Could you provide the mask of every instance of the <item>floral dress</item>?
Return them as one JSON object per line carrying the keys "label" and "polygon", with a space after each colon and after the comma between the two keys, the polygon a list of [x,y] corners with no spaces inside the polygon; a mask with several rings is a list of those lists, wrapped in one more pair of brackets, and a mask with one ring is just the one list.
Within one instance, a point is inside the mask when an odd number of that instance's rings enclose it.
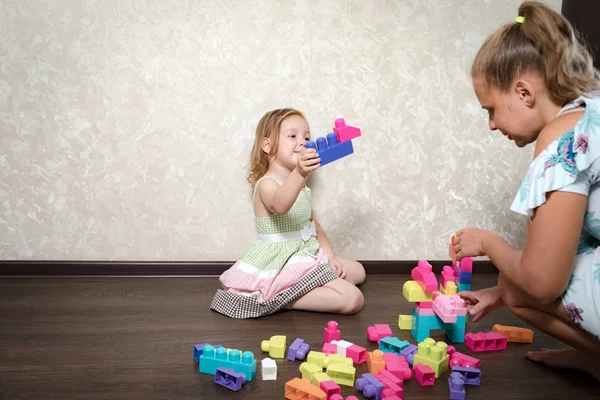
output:
{"label": "floral dress", "polygon": [[577,107],[585,107],[584,115],[576,124],[573,129],[563,134],[542,151],[531,163],[517,195],[511,206],[513,211],[532,217],[536,208],[545,203],[547,192],[562,191],[577,193],[587,196],[587,207],[576,256],[573,263],[571,278],[562,297],[563,304],[573,322],[597,337],[600,335],[600,97],[581,97],[561,108],[559,115]]}

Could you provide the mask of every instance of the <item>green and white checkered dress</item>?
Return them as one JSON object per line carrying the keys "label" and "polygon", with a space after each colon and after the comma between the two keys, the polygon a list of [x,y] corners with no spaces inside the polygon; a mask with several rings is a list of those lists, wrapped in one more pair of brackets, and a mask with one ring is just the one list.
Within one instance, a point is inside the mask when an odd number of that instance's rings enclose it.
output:
{"label": "green and white checkered dress", "polygon": [[[267,217],[254,217],[258,238],[250,247],[244,256],[229,269],[221,275],[220,279],[223,289],[218,290],[211,305],[212,309],[234,318],[251,318],[271,314],[317,287],[337,278],[335,272],[328,266],[326,254],[319,246],[314,225],[311,221],[312,213],[311,190],[306,186],[299,194],[293,206],[288,213],[281,215],[273,214]],[[255,183],[254,196],[261,181],[265,179],[273,179],[282,184],[274,178],[265,176]]]}

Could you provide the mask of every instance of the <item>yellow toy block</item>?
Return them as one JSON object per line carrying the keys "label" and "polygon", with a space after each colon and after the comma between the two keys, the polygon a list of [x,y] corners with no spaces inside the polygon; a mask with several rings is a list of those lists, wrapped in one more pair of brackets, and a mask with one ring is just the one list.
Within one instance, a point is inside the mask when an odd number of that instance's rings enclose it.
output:
{"label": "yellow toy block", "polygon": [[327,375],[335,382],[339,385],[354,386],[355,367],[346,364],[341,363],[330,365],[327,369]]}
{"label": "yellow toy block", "polygon": [[327,356],[322,352],[314,351],[310,351],[307,356],[307,360],[305,360],[309,363],[314,364],[322,368],[322,369],[325,368],[325,360]]}
{"label": "yellow toy block", "polygon": [[428,338],[418,344],[418,350],[413,359],[413,366],[417,364],[422,364],[430,366],[434,370],[436,379],[437,378],[446,372],[449,366],[449,356],[447,353],[447,349],[448,345],[444,342],[435,342],[432,338]]}
{"label": "yellow toy block", "polygon": [[455,282],[449,281],[445,283],[447,284],[446,285],[445,294],[449,297],[454,295],[458,293],[458,288]]}
{"label": "yellow toy block", "polygon": [[431,302],[433,298],[433,293],[429,293],[424,291],[418,283],[412,280],[404,282],[403,289],[403,294],[406,299],[410,302]]}
{"label": "yellow toy block", "polygon": [[308,379],[310,380],[312,375],[316,373],[322,372],[322,368],[314,364],[311,364],[307,362],[303,362],[299,367],[299,371],[302,375],[303,380],[304,379]]}
{"label": "yellow toy block", "polygon": [[310,379],[311,384],[315,385],[316,387],[320,387],[320,382],[331,380],[331,379],[326,373],[322,372],[317,372],[313,374],[312,375]]}
{"label": "yellow toy block", "polygon": [[412,328],[412,315],[399,315],[398,325],[399,329],[404,330],[411,330]]}
{"label": "yellow toy block", "polygon": [[346,364],[352,366],[353,364],[353,360],[341,354],[330,354],[325,358],[324,362],[323,367],[326,368],[331,365],[336,364]]}
{"label": "yellow toy block", "polygon": [[261,343],[261,350],[264,352],[269,352],[269,356],[272,358],[285,358],[286,340],[286,336],[277,335],[279,336],[273,336],[268,340],[263,340]]}

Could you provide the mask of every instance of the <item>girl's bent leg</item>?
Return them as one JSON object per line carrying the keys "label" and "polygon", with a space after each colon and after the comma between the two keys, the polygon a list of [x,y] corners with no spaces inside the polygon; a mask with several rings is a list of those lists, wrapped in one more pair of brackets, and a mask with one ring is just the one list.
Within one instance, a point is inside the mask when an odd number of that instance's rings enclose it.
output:
{"label": "girl's bent leg", "polygon": [[342,262],[346,271],[346,275],[345,280],[355,285],[365,282],[366,275],[365,270],[362,264],[355,260],[349,259],[349,258],[337,255],[336,258],[341,262]]}
{"label": "girl's bent leg", "polygon": [[314,289],[305,295],[289,304],[289,308],[299,310],[322,312],[345,314],[353,314],[359,311],[363,307],[364,299],[362,292],[353,284],[343,279],[338,278],[320,287]]}

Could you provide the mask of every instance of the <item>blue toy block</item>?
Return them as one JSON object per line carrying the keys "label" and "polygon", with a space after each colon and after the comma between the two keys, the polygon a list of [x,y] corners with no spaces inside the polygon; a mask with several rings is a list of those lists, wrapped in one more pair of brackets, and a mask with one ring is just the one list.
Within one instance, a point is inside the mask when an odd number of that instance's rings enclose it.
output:
{"label": "blue toy block", "polygon": [[459,373],[453,372],[448,379],[449,385],[450,396],[449,396],[451,400],[465,400],[466,392],[464,386],[464,382],[461,375]]}
{"label": "blue toy block", "polygon": [[337,135],[334,133],[329,133],[326,138],[322,137],[317,138],[316,143],[311,141],[306,143],[306,148],[315,148],[321,160],[320,165],[323,166],[334,161],[354,153],[353,152],[353,146],[351,140],[341,143],[338,142]]}
{"label": "blue toy block", "polygon": [[231,368],[236,372],[243,373],[248,381],[252,381],[256,375],[256,361],[252,352],[248,351],[241,353],[238,349],[233,349],[228,352],[226,348],[221,347],[216,349],[212,345],[208,345],[203,348],[202,354],[200,357],[199,372],[209,374],[215,374],[217,368],[222,367],[227,368]]}
{"label": "blue toy block", "polygon": [[310,345],[304,342],[304,340],[300,338],[296,338],[293,343],[288,349],[287,360],[291,361],[300,360],[304,360],[310,350]]}
{"label": "blue toy block", "polygon": [[384,384],[370,374],[365,372],[360,378],[356,380],[355,384],[355,388],[360,392],[367,398],[370,399],[374,398],[377,400],[381,400],[382,396],[382,393],[385,388]]}
{"label": "blue toy block", "polygon": [[380,339],[379,346],[379,350],[385,353],[394,353],[399,354],[402,350],[410,345],[410,342],[401,340],[397,337],[385,337]]}
{"label": "blue toy block", "polygon": [[459,373],[462,377],[464,384],[469,385],[474,385],[479,386],[481,378],[481,373],[480,369],[470,367],[452,366],[452,373]]}
{"label": "blue toy block", "polygon": [[239,373],[230,368],[220,367],[216,369],[215,378],[215,383],[233,391],[239,391],[242,387],[242,385],[246,382],[246,378],[244,373]]}
{"label": "blue toy block", "polygon": [[462,284],[471,284],[472,276],[472,272],[460,272],[459,283]]}
{"label": "blue toy block", "polygon": [[471,284],[467,284],[459,283],[458,286],[458,292],[467,291],[471,291]]}
{"label": "blue toy block", "polygon": [[417,352],[418,351],[418,347],[414,344],[410,344],[400,352],[400,356],[406,357],[405,358],[406,362],[412,367],[413,366],[413,362],[414,356]]}

